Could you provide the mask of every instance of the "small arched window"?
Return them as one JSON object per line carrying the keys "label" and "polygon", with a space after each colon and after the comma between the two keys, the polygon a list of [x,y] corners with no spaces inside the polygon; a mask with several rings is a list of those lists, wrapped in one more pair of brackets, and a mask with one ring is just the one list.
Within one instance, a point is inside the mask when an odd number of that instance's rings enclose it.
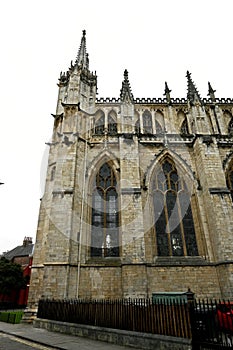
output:
{"label": "small arched window", "polygon": [[232,200],[233,202],[233,160],[232,160],[227,173],[227,183],[228,189],[229,189],[231,193]]}
{"label": "small arched window", "polygon": [[155,228],[157,247],[157,252],[158,256],[197,256],[198,252],[193,219],[189,192],[183,178],[178,175],[175,165],[170,159],[165,159],[156,173],[153,182],[153,198],[154,212]]}
{"label": "small arched window", "polygon": [[93,188],[92,197],[92,221],[91,244],[91,257],[115,257],[119,256],[119,219],[118,198],[116,178],[112,169],[108,163],[104,163],[100,168],[96,176]]}
{"label": "small arched window", "polygon": [[152,122],[152,118],[150,113],[148,112],[144,112],[143,117],[142,115],[143,121],[143,130],[145,134],[151,134],[153,133]]}

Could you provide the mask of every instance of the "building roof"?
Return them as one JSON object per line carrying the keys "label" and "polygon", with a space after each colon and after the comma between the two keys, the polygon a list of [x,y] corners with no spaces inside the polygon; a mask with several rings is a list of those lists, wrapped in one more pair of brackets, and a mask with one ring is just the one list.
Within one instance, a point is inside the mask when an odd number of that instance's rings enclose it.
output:
{"label": "building roof", "polygon": [[24,241],[23,245],[15,247],[15,248],[5,253],[3,253],[3,255],[6,259],[11,260],[16,257],[28,256],[32,255],[34,246],[35,245],[30,242],[26,242]]}

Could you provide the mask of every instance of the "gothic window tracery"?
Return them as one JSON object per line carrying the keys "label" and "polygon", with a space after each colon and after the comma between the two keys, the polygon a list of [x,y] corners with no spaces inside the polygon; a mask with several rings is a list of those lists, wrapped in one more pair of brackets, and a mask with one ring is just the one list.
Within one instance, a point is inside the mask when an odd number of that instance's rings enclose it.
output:
{"label": "gothic window tracery", "polygon": [[119,256],[119,218],[117,185],[116,178],[112,169],[108,163],[104,163],[100,168],[96,176],[93,188],[92,197],[92,221],[91,244],[91,257],[115,257]]}
{"label": "gothic window tracery", "polygon": [[162,163],[160,169],[156,172],[153,183],[153,201],[154,209],[155,229],[157,245],[157,256],[197,256],[198,254],[195,232],[189,193],[185,182],[182,177],[178,174],[174,163],[169,159],[165,159]]}
{"label": "gothic window tracery", "polygon": [[145,134],[151,134],[153,133],[152,122],[152,118],[151,114],[147,111],[148,112],[144,112],[142,117],[143,121],[143,129]]}
{"label": "gothic window tracery", "polygon": [[232,161],[228,170],[227,175],[227,183],[228,189],[229,189],[231,193],[232,200],[233,202],[233,161]]}

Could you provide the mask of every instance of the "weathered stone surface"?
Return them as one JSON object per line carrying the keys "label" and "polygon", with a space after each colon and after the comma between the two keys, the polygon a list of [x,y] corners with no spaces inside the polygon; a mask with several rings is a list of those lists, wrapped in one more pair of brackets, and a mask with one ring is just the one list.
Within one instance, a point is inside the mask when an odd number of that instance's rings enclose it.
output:
{"label": "weathered stone surface", "polygon": [[[168,106],[166,99],[133,99],[125,97],[123,101],[116,99],[96,100],[96,78],[89,72],[88,68],[74,65],[70,71],[68,76],[59,86],[59,96],[49,157],[45,192],[41,202],[34,256],[29,301],[29,305],[35,305],[40,297],[69,298],[77,297],[100,298],[147,297],[157,291],[185,291],[189,288],[199,297],[232,297],[233,283],[233,223],[232,200],[226,179],[233,160],[233,138],[227,129],[232,117],[233,101],[221,101],[217,99],[214,107],[210,101],[205,101],[205,107],[201,106],[198,99],[191,104],[184,99],[171,99]],[[185,247],[183,259],[171,255],[159,261],[153,198],[155,175],[159,170],[164,159],[170,159],[175,166],[178,176],[184,180],[189,191],[198,253],[198,259],[189,256]],[[92,207],[92,194],[97,174],[103,163],[108,163],[113,170],[117,185],[119,216],[119,257],[91,257]],[[103,129],[96,130],[99,115],[104,116]],[[117,126],[117,133],[112,134],[110,126],[114,122]],[[185,121],[188,135],[182,135],[181,128]],[[185,241],[186,233],[181,230],[182,240]]]}

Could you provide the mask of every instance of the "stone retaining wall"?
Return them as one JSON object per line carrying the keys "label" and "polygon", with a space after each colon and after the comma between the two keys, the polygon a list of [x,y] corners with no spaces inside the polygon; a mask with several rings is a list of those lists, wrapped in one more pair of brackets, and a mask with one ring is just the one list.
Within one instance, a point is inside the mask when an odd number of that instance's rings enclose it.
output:
{"label": "stone retaining wall", "polygon": [[76,335],[74,336],[86,337],[90,339],[103,341],[123,346],[126,346],[143,350],[155,350],[159,349],[164,350],[191,350],[191,340],[189,339],[151,334],[137,332],[106,328],[84,325],[54,321],[36,318],[33,323],[33,326],[37,328],[43,328],[49,331],[59,332],[62,333]]}

